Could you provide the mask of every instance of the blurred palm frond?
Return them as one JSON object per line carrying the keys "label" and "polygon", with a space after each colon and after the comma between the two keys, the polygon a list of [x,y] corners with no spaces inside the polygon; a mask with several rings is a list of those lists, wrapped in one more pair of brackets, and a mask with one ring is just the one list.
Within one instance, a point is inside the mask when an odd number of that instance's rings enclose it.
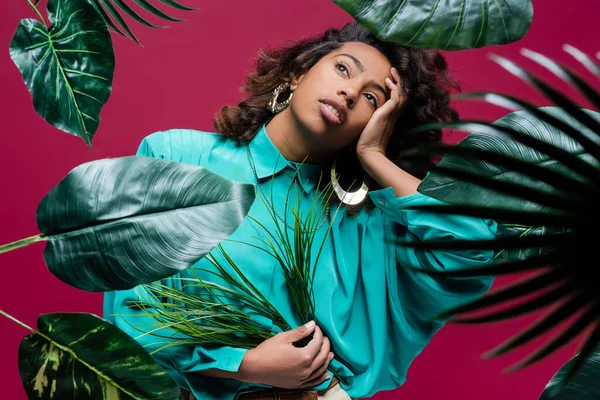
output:
{"label": "blurred palm frond", "polygon": [[[123,0],[90,0],[90,2],[102,17],[108,27],[117,33],[134,40],[136,43],[141,44],[123,17],[124,13],[139,23],[151,28],[162,28],[165,26],[158,26],[153,24],[143,17]],[[174,22],[179,22],[183,21],[164,12],[147,0],[134,0],[135,3],[149,13],[162,19]],[[162,4],[178,10],[189,11],[194,11],[199,9],[186,6],[179,3],[174,0],[159,0]]]}
{"label": "blurred palm frond", "polygon": [[[497,220],[499,227],[496,239],[487,241],[472,241],[464,240],[411,243],[404,244],[431,249],[495,249],[495,262],[483,268],[448,271],[421,271],[442,278],[458,278],[499,275],[535,271],[533,275],[508,286],[499,288],[468,304],[448,310],[438,317],[445,318],[468,312],[488,311],[480,316],[452,319],[461,323],[485,323],[509,319],[551,306],[552,310],[521,333],[511,338],[488,353],[490,358],[504,354],[537,338],[571,317],[576,317],[570,325],[508,371],[516,371],[544,358],[589,329],[579,353],[562,376],[567,381],[600,344],[600,298],[594,266],[597,262],[596,250],[600,211],[600,91],[576,72],[560,63],[527,49],[520,53],[548,70],[575,89],[593,106],[593,110],[583,109],[567,96],[510,60],[495,55],[490,58],[505,69],[539,91],[553,103],[553,107],[538,107],[516,97],[500,93],[484,92],[461,95],[461,99],[481,100],[515,111],[492,123],[476,120],[426,124],[414,130],[451,128],[473,132],[457,145],[423,145],[406,151],[403,157],[444,154],[443,159],[422,182],[418,191],[449,204],[423,207],[414,207],[436,213],[464,215]],[[564,45],[563,49],[577,60],[596,78],[600,78],[600,66],[587,55],[571,46]],[[510,306],[498,311],[489,312],[488,307],[505,306],[510,302]]]}

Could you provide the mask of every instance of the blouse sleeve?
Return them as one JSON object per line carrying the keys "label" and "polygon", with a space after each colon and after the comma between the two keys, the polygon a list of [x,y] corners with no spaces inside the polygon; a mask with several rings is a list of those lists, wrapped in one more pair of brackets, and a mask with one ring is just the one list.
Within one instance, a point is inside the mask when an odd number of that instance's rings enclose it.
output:
{"label": "blouse sleeve", "polygon": [[[395,244],[395,251],[397,279],[392,289],[396,294],[401,310],[417,340],[425,345],[436,331],[442,327],[445,321],[437,320],[433,317],[446,310],[475,299],[488,291],[493,282],[493,277],[473,278],[440,278],[427,275],[406,267],[425,270],[454,270],[488,265],[493,259],[493,250],[447,250],[421,249]],[[396,223],[398,241],[429,240],[487,240],[495,238],[497,225],[496,221],[466,216],[436,214],[424,210],[406,209],[410,206],[444,204],[443,202],[419,193],[397,198],[392,188],[373,191],[370,196],[376,206],[381,209],[384,215]]]}
{"label": "blouse sleeve", "polygon": [[[179,386],[191,391],[197,399],[232,398],[244,382],[231,379],[221,379],[201,376],[196,372],[212,368],[233,372],[237,372],[247,350],[243,349],[224,346],[210,349],[197,345],[182,345],[178,344],[159,351],[151,356],[169,373]],[[113,291],[104,293],[103,316],[107,320],[135,339],[150,352],[176,340],[174,336],[181,335],[172,330],[162,329],[156,333],[163,337],[143,333],[156,327],[156,320],[150,316],[146,315],[148,311],[140,311],[126,306],[131,302],[143,300],[146,302],[159,300],[141,285],[128,290]],[[162,131],[147,137],[142,141],[136,155],[158,158],[170,158],[163,145]],[[164,285],[182,290],[178,274],[160,281]]]}

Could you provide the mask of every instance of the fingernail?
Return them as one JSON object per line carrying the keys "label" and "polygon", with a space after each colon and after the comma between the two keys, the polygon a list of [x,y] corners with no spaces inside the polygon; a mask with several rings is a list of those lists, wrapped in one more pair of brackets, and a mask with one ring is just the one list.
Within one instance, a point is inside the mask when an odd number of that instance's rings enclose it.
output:
{"label": "fingernail", "polygon": [[332,352],[329,353],[329,357],[330,361],[334,356],[334,353]]}
{"label": "fingernail", "polygon": [[315,324],[316,323],[312,320],[310,321],[303,326],[308,329],[312,328]]}
{"label": "fingernail", "polygon": [[326,374],[325,377],[325,379],[329,379],[331,375],[330,374]]}

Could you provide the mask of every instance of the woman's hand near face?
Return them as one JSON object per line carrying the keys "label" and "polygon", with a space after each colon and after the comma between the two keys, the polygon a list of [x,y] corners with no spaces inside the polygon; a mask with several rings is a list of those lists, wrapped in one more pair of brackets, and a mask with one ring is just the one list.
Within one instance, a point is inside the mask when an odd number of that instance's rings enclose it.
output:
{"label": "woman's hand near face", "polygon": [[390,99],[374,112],[361,134],[357,146],[357,157],[364,171],[383,188],[391,187],[398,198],[416,193],[421,181],[400,168],[386,157],[386,147],[394,130],[395,125],[404,105],[404,100],[400,92],[400,76],[396,69],[392,67],[391,71],[395,82],[386,77],[386,84],[391,90]]}
{"label": "woman's hand near face", "polygon": [[[322,330],[315,324],[311,327],[302,326],[289,331],[280,333],[265,341],[255,348],[247,351],[240,367],[238,380],[242,380],[246,382],[265,384],[276,387],[290,389],[306,388],[319,385],[330,377],[326,370],[333,356],[330,352],[330,343],[328,338],[323,336]],[[310,335],[314,330],[314,338],[304,347],[298,348],[292,344]]]}
{"label": "woman's hand near face", "polygon": [[400,91],[400,75],[396,69],[392,66],[391,71],[394,81],[386,77],[385,83],[390,90],[390,98],[380,107],[374,112],[361,134],[358,141],[356,150],[359,159],[373,153],[377,153],[385,155],[386,148],[394,129],[396,122],[404,104],[404,100]]}

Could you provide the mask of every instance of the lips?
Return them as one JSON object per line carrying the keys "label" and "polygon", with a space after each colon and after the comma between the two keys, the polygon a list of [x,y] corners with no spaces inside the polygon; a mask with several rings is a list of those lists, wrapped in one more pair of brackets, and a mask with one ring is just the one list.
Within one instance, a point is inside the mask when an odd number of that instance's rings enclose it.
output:
{"label": "lips", "polygon": [[346,119],[347,113],[347,107],[340,101],[336,99],[325,98],[320,100],[319,99],[320,103],[331,106],[332,107],[337,111],[337,119],[339,120],[339,124],[344,123],[342,122]]}

